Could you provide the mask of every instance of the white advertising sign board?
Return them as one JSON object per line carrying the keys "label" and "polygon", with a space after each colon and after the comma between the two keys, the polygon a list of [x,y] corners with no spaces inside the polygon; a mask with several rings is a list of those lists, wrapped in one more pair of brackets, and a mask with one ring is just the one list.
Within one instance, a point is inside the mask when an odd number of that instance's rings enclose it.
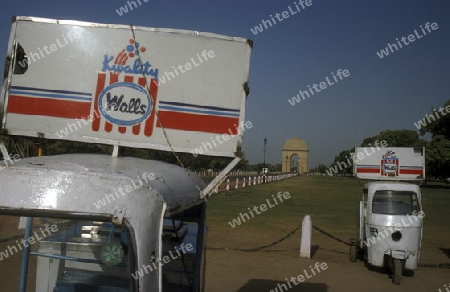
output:
{"label": "white advertising sign board", "polygon": [[244,117],[251,48],[251,42],[246,39],[192,31],[102,24],[23,17],[16,17],[13,21],[8,51],[9,66],[0,97],[2,105],[2,134],[97,143],[163,150],[181,152],[191,152],[195,149],[202,149],[205,155],[234,157],[240,143],[245,121]]}
{"label": "white advertising sign board", "polygon": [[383,147],[356,147],[354,155],[354,175],[360,179],[383,180],[408,180],[412,181],[425,179],[425,148],[391,147],[381,148]]}

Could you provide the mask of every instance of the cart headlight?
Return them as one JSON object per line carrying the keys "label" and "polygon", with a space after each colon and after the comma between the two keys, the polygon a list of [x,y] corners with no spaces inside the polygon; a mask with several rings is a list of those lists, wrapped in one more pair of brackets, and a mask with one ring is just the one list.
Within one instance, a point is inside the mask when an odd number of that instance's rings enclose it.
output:
{"label": "cart headlight", "polygon": [[376,237],[378,236],[378,232],[377,228],[373,227],[371,227],[369,228],[370,234],[372,237]]}
{"label": "cart headlight", "polygon": [[402,236],[401,232],[398,231],[394,232],[391,236],[392,240],[396,242],[400,241],[402,237]]}
{"label": "cart headlight", "polygon": [[109,266],[114,266],[119,264],[122,260],[124,255],[124,251],[121,244],[117,242],[109,242],[104,244],[103,244],[100,250],[100,255],[102,262]]}

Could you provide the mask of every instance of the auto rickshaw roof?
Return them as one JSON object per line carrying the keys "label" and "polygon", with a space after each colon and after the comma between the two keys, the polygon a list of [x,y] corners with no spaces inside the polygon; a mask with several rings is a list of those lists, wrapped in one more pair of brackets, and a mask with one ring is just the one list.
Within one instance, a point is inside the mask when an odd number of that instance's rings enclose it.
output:
{"label": "auto rickshaw roof", "polygon": [[165,215],[177,213],[201,203],[201,191],[204,187],[204,183],[198,175],[179,166],[159,161],[127,157],[112,157],[107,155],[91,154],[68,154],[62,155],[27,158],[16,161],[4,161],[9,166],[0,171],[0,209],[23,209],[46,210],[74,212],[106,213],[112,215],[119,207],[128,208],[128,212],[153,212],[143,208],[141,200],[144,196],[146,201],[162,201],[166,204]]}
{"label": "auto rickshaw roof", "polygon": [[417,184],[404,181],[370,181],[372,182],[365,183],[363,189],[369,189],[369,187],[374,186],[380,189],[398,188],[401,189],[416,190],[420,188]]}

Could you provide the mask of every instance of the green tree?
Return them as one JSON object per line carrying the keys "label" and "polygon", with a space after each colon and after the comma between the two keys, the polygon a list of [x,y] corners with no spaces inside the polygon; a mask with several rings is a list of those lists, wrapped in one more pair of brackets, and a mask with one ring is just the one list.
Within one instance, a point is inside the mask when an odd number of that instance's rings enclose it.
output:
{"label": "green tree", "polygon": [[[330,168],[335,168],[333,167],[338,166],[339,172],[340,173],[344,175],[353,173],[353,165],[350,153],[354,152],[354,146],[352,149],[348,150],[341,151],[338,156],[335,157],[334,161],[330,166]],[[326,172],[324,171],[325,172],[320,172],[322,173]]]}
{"label": "green tree", "polygon": [[[93,153],[111,155],[113,150],[113,146],[109,145],[85,143],[61,140],[46,140],[34,138],[22,138],[5,136],[4,139],[10,155],[18,154],[27,157],[37,156],[39,147],[43,149],[43,155],[48,156],[75,153]],[[146,159],[151,159],[179,165],[178,157],[184,167],[197,171],[205,170],[212,168],[217,171],[224,169],[233,158],[227,157],[213,157],[200,155],[196,157],[190,153],[176,153],[177,157],[171,151],[162,151],[147,149],[124,147],[119,147],[119,156],[126,157],[134,157]],[[241,167],[244,169],[248,167],[248,162],[244,157],[235,169]],[[3,158],[0,152],[0,158]]]}
{"label": "green tree", "polygon": [[237,170],[247,171],[249,167],[249,162],[246,158],[245,160],[245,155],[243,151],[241,151],[240,154],[241,159],[234,169]]}
{"label": "green tree", "polygon": [[[450,100],[446,101],[443,106],[433,110],[431,114],[424,118],[424,121],[428,122],[425,126],[420,127],[420,134],[423,135],[428,132],[432,135],[433,138],[438,135],[443,135],[446,139],[450,139]],[[435,120],[433,121],[432,116]]]}
{"label": "green tree", "polygon": [[279,172],[283,171],[282,170],[282,164],[280,163],[278,163],[274,165],[272,169],[270,169],[270,171]]}
{"label": "green tree", "polygon": [[323,173],[325,174],[329,167],[323,164],[319,164],[318,166],[309,170],[310,173]]}
{"label": "green tree", "polygon": [[432,113],[424,118],[424,122],[427,121],[426,125],[421,127],[420,132],[421,136],[427,133],[430,133],[432,137],[432,141],[427,145],[426,152],[426,162],[427,176],[432,176],[438,178],[445,178],[450,177],[450,100],[446,101],[443,107],[432,110]]}
{"label": "green tree", "polygon": [[432,176],[438,178],[445,178],[450,177],[450,140],[442,135],[436,135],[433,139],[429,144],[426,150],[426,166],[427,176]]}
{"label": "green tree", "polygon": [[420,139],[418,132],[413,130],[385,130],[376,135],[372,137],[365,138],[360,146],[362,147],[366,147],[370,145],[374,145],[376,141],[386,140],[388,147],[422,147],[427,145],[427,141]]}

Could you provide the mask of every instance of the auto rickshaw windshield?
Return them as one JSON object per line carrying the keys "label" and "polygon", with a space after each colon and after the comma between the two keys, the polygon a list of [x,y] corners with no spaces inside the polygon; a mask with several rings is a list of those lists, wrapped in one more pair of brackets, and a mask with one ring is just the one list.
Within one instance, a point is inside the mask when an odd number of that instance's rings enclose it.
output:
{"label": "auto rickshaw windshield", "polygon": [[380,190],[379,190],[375,192],[372,203],[372,212],[377,214],[398,215],[405,215],[412,214],[415,212],[419,212],[420,208],[417,195],[415,192],[409,191]]}
{"label": "auto rickshaw windshield", "polygon": [[[103,291],[130,291],[131,283],[131,262],[128,233],[125,226],[118,226],[108,222],[90,221],[85,219],[79,220],[70,220],[38,217],[28,218],[0,214],[0,278],[3,284],[2,291],[21,291],[18,286],[27,287],[26,291]],[[24,265],[28,267],[22,276],[20,267]]]}

